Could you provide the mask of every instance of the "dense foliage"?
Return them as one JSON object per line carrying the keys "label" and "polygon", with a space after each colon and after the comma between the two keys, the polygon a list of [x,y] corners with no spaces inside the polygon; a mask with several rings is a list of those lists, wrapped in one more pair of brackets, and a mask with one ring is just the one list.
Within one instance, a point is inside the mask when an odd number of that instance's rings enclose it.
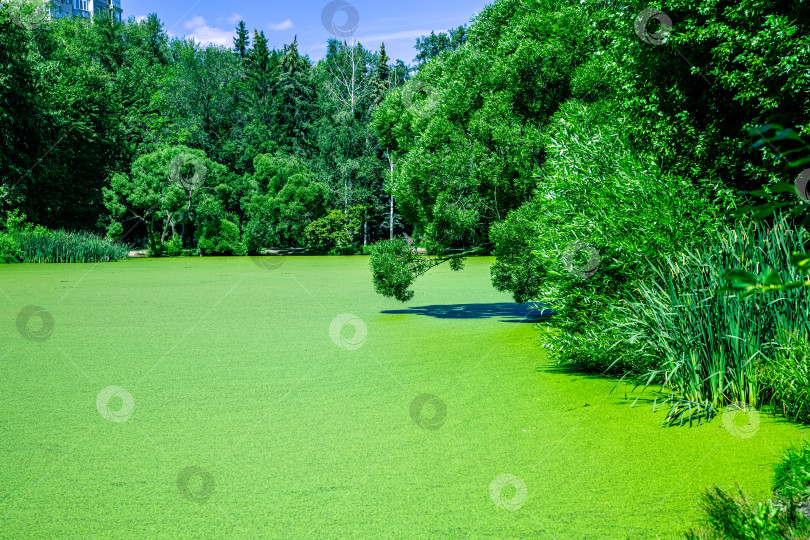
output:
{"label": "dense foliage", "polygon": [[[799,403],[810,387],[801,384],[801,353],[796,345],[810,338],[801,290],[753,303],[733,296],[717,296],[729,268],[740,268],[756,273],[766,266],[785,279],[801,279],[803,269],[789,269],[791,253],[806,251],[806,239],[795,211],[775,225],[771,216],[756,235],[748,208],[754,187],[784,193],[787,174],[794,172],[785,156],[810,127],[810,81],[804,67],[810,63],[810,40],[800,25],[809,12],[806,2],[747,0],[731,5],[708,1],[671,3],[659,10],[631,2],[571,2],[564,0],[501,0],[485,8],[469,25],[465,44],[432,57],[404,87],[392,90],[374,115],[374,125],[397,156],[400,170],[394,193],[420,244],[441,257],[449,247],[481,246],[494,252],[493,284],[520,302],[547,301],[558,314],[544,323],[543,343],[560,363],[590,370],[616,370],[663,381],[681,405],[701,403],[702,413],[738,400],[756,406],[769,402],[796,418],[806,417]],[[376,283],[406,283],[403,267],[392,268],[381,257],[374,268]],[[765,145],[750,135],[767,124],[781,128]],[[377,291],[397,298],[400,290],[378,286]],[[677,419],[684,410],[676,405],[670,415]],[[745,234],[731,242],[729,234]]]}
{"label": "dense foliage", "polygon": [[[410,70],[402,61],[391,62],[383,45],[379,51],[366,50],[360,43],[330,40],[326,56],[315,64],[298,50],[297,39],[280,50],[271,49],[263,32],[249,33],[243,21],[238,24],[233,48],[202,46],[190,40],[169,38],[156,14],[139,21],[118,22],[99,13],[93,20],[58,19],[30,29],[15,25],[5,4],[0,11],[0,129],[4,133],[0,161],[0,211],[18,209],[42,227],[90,230],[146,247],[154,255],[194,248],[204,254],[257,252],[263,247],[307,246],[306,226],[329,215],[333,238],[325,243],[310,234],[311,245],[360,245],[403,230],[404,225],[390,195],[391,164],[371,125],[371,114],[388,91],[408,79]],[[355,209],[363,207],[359,224]]]}

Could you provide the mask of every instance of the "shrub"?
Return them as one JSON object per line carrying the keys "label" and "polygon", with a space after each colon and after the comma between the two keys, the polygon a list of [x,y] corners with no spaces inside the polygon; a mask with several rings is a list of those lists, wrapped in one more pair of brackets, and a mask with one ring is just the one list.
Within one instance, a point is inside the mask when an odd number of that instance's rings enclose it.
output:
{"label": "shrub", "polygon": [[[543,167],[534,198],[492,228],[491,236],[497,261],[492,269],[493,284],[500,290],[511,292],[516,301],[540,300],[559,313],[545,324],[550,330],[543,341],[558,362],[601,371],[610,367],[639,370],[647,368],[649,359],[633,353],[633,348],[622,344],[612,329],[624,319],[614,306],[632,295],[638,284],[653,274],[650,264],[698,244],[717,227],[720,210],[692,180],[661,173],[650,158],[632,147],[627,140],[624,125],[632,120],[616,116],[617,105],[609,103],[584,104],[568,101],[551,122],[546,142],[547,160]],[[585,266],[575,259],[579,251],[595,256]],[[623,363],[613,365],[618,355]]]}
{"label": "shrub", "polygon": [[196,217],[196,228],[198,235],[198,242],[197,247],[202,255],[246,255],[247,251],[241,237],[237,219],[235,215],[225,211],[221,203],[215,199],[209,198],[202,201],[198,207]]}
{"label": "shrub", "polygon": [[174,233],[171,239],[168,240],[165,245],[166,254],[169,256],[180,256],[183,252],[183,247],[182,238],[176,233]]}
{"label": "shrub", "polygon": [[798,504],[810,498],[810,442],[805,441],[801,446],[789,449],[784,454],[775,468],[774,487],[777,503],[751,503],[738,485],[735,492],[727,492],[718,487],[711,488],[703,494],[705,529],[699,530],[692,529],[685,534],[687,539],[723,539],[772,540],[782,539],[795,540],[810,538],[810,522],[802,513],[798,512]]}
{"label": "shrub", "polygon": [[226,219],[218,219],[220,220],[209,223],[203,230],[198,242],[198,248],[203,255],[245,255],[247,252],[241,241],[238,225]]}
{"label": "shrub", "polygon": [[727,492],[715,486],[704,493],[703,498],[706,526],[705,530],[691,530],[686,533],[686,538],[692,540],[702,539],[721,540],[729,539],[742,540],[777,540],[781,539],[792,540],[806,539],[810,533],[810,522],[794,512],[776,507],[770,503],[752,503],[738,486],[735,492]]}
{"label": "shrub", "polygon": [[331,210],[328,214],[314,221],[307,225],[304,231],[307,247],[317,250],[327,250],[331,248],[341,247],[349,245],[352,239],[351,235],[347,230],[347,221],[343,213],[338,210]]}
{"label": "shrub", "polygon": [[21,262],[23,255],[19,243],[15,237],[9,234],[4,233],[0,233],[0,263],[12,263]]}

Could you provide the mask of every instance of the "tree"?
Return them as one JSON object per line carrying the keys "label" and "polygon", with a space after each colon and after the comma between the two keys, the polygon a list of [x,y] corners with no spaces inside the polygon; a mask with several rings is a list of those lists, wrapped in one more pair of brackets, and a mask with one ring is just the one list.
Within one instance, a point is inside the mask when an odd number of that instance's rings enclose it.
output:
{"label": "tree", "polygon": [[356,110],[360,104],[371,92],[367,81],[368,60],[367,51],[358,43],[349,44],[345,42],[341,43],[334,39],[330,39],[328,44],[325,65],[331,77],[325,87],[332,94],[333,98],[344,106],[352,116],[356,116]]}
{"label": "tree", "polygon": [[306,242],[305,233],[306,226],[325,214],[326,189],[314,179],[313,175],[301,158],[278,153],[274,155],[268,154],[257,155],[254,161],[254,173],[248,181],[251,187],[250,194],[244,198],[242,206],[247,222],[245,226],[245,242],[249,251],[254,254],[261,248],[270,246],[283,247],[303,246]]}
{"label": "tree", "polygon": [[129,174],[117,173],[112,176],[108,187],[103,188],[104,203],[110,214],[109,231],[119,231],[130,225],[133,218],[146,226],[149,249],[156,254],[160,253],[169,230],[174,234],[177,223],[186,223],[202,191],[215,185],[224,173],[224,167],[208,159],[204,152],[183,146],[164,147],[157,151],[140,157],[133,163]]}
{"label": "tree", "polygon": [[299,155],[306,156],[312,148],[311,133],[312,119],[315,97],[315,93],[311,76],[311,66],[308,59],[299,55],[296,35],[292,44],[284,46],[284,50],[280,63],[280,71],[278,79],[278,94],[276,98],[276,109],[277,115],[276,126],[281,144],[291,149]]}
{"label": "tree", "polygon": [[234,88],[237,84],[240,67],[236,54],[223,47],[215,46],[202,47],[191,40],[177,40],[172,42],[173,61],[169,83],[165,91],[165,113],[179,129],[177,135],[177,141],[199,147],[215,158],[234,124],[235,98]]}
{"label": "tree", "polygon": [[240,59],[245,59],[248,54],[250,44],[249,33],[246,27],[245,22],[240,20],[236,28],[236,35],[233,39],[234,45],[234,51],[239,55]]}
{"label": "tree", "polygon": [[384,42],[382,43],[372,75],[369,84],[371,96],[371,104],[372,108],[377,108],[384,98],[386,94],[395,84],[392,71],[388,63],[390,59],[386,54]]}
{"label": "tree", "polygon": [[420,66],[435,58],[445,51],[452,51],[457,49],[463,45],[467,40],[466,26],[464,25],[451,29],[448,32],[436,34],[433,30],[429,36],[422,36],[417,39],[415,47],[417,51],[416,61],[418,66]]}

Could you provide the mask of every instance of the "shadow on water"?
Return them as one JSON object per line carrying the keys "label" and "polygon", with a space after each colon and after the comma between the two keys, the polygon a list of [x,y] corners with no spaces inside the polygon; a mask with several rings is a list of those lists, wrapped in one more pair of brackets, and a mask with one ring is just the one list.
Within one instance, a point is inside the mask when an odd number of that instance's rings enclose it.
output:
{"label": "shadow on water", "polygon": [[429,316],[444,319],[471,319],[500,318],[502,322],[525,323],[532,323],[544,320],[555,314],[553,310],[546,308],[541,304],[537,306],[541,309],[534,309],[532,305],[507,302],[499,303],[463,304],[416,306],[398,310],[385,310],[380,313],[387,314],[408,314]]}

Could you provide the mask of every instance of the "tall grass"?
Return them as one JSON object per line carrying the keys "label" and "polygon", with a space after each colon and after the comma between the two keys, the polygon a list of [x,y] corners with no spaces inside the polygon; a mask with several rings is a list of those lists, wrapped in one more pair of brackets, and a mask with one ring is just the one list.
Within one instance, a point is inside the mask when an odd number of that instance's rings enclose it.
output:
{"label": "tall grass", "polygon": [[619,308],[626,315],[626,321],[619,325],[623,340],[654,359],[659,367],[647,372],[647,384],[657,381],[670,391],[671,408],[667,421],[680,421],[713,417],[717,407],[736,402],[757,407],[773,393],[770,383],[774,378],[765,376],[763,367],[768,364],[780,371],[779,359],[784,357],[786,335],[806,342],[810,335],[810,289],[802,288],[743,299],[735,295],[715,293],[724,285],[723,275],[730,268],[740,268],[757,273],[764,267],[778,268],[784,280],[799,279],[796,270],[785,265],[791,251],[804,251],[809,237],[802,229],[792,230],[785,216],[776,216],[772,226],[738,225],[700,247],[668,258],[663,268],[655,268],[655,278],[638,287],[639,299]]}
{"label": "tall grass", "polygon": [[764,383],[770,394],[769,401],[777,412],[794,421],[810,423],[810,342],[786,331],[780,340],[780,348],[774,357],[766,360],[763,366],[763,375]]}
{"label": "tall grass", "polygon": [[19,243],[22,253],[22,261],[33,263],[81,263],[122,260],[128,257],[129,247],[125,245],[89,232],[71,232],[62,230],[50,231],[39,227],[33,230],[25,230],[16,232],[14,236]]}

